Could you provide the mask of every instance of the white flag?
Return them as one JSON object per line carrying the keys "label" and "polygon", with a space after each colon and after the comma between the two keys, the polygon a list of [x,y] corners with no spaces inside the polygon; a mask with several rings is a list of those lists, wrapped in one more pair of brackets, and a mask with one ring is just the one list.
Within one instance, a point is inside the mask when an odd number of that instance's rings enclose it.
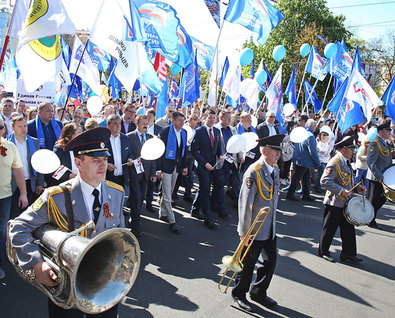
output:
{"label": "white flag", "polygon": [[[84,46],[78,37],[79,36],[75,36],[72,55],[70,60],[69,71],[70,73],[78,75],[91,89],[96,95],[101,96],[102,94],[100,86],[100,77],[99,72],[97,68],[93,63],[89,54],[86,50],[84,51]],[[82,55],[83,51],[84,52],[83,57]]]}
{"label": "white flag", "polygon": [[240,62],[239,61],[239,57],[235,58],[237,59],[230,60],[230,64],[229,67],[223,86],[223,90],[233,101],[237,101],[239,99],[241,88],[241,75],[242,75]]}
{"label": "white flag", "polygon": [[346,93],[346,98],[353,101],[357,102],[361,106],[368,123],[370,122],[372,114],[372,110],[378,106],[382,105],[383,103],[378,97],[369,84],[366,80],[357,69],[354,69],[350,77],[349,87]]}
{"label": "white flag", "polygon": [[31,0],[17,0],[14,7],[8,31],[8,35],[12,38],[17,39],[19,39],[20,35],[21,34],[19,34],[25,24],[26,18],[28,13],[29,7]]}
{"label": "white flag", "polygon": [[278,109],[279,106],[282,100],[282,64],[281,64],[278,70],[273,78],[271,83],[267,90],[266,95],[266,96],[268,100],[268,104],[267,109],[276,113],[277,113]]}
{"label": "white flag", "polygon": [[243,80],[241,83],[241,95],[245,97],[248,105],[253,109],[255,110],[256,109],[259,97],[259,85],[255,79],[251,79],[250,78]]}
{"label": "white flag", "polygon": [[73,23],[69,17],[61,1],[59,0],[37,0],[32,3],[29,9],[27,17],[23,28],[20,33],[18,48],[22,47],[29,42],[33,41],[33,40],[55,35],[56,34],[74,34],[76,29]]}

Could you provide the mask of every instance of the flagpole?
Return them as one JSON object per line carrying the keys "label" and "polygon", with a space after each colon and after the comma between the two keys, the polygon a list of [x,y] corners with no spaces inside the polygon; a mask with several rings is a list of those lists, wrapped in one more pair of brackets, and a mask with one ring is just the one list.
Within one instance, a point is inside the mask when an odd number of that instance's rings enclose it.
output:
{"label": "flagpole", "polygon": [[307,99],[307,101],[304,107],[303,108],[302,112],[304,111],[307,106],[307,110],[308,108],[308,101],[309,101],[318,82],[318,78],[317,78]]}
{"label": "flagpole", "polygon": [[325,99],[326,101],[327,93],[328,93],[331,81],[332,81],[333,75],[331,74],[329,82],[324,96],[323,102],[323,106],[324,108]]}
{"label": "flagpole", "polygon": [[[203,101],[201,111],[202,114],[202,109],[205,103],[206,95],[207,91],[207,87],[210,80],[211,74],[213,68],[215,57],[218,61],[218,47],[220,38],[224,24],[224,21],[226,20],[223,19],[219,32],[214,53],[213,60],[211,64],[207,79],[203,96]],[[217,66],[218,68],[218,64],[217,62]]]}
{"label": "flagpole", "polygon": [[[306,64],[303,75],[301,83],[299,89],[298,96],[297,94],[296,106],[297,108],[297,105],[300,94],[304,80],[306,72],[307,66],[307,61]],[[312,51],[312,47],[310,50],[309,57]]]}

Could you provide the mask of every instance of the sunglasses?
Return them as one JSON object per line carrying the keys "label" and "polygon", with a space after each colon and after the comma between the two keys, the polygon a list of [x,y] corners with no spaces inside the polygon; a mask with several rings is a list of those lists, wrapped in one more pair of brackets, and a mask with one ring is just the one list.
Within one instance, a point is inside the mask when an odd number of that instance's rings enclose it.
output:
{"label": "sunglasses", "polygon": [[276,116],[267,116],[267,118],[276,118]]}
{"label": "sunglasses", "polygon": [[0,125],[0,130],[4,128],[4,126],[2,125]]}

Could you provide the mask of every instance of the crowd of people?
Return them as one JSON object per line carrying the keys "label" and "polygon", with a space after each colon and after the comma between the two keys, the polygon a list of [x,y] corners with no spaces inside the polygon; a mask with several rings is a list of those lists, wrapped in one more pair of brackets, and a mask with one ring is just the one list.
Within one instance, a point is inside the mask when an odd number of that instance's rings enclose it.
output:
{"label": "crowd of people", "polygon": [[[239,213],[238,233],[242,238],[261,207],[270,206],[270,220],[257,242],[246,274],[238,274],[232,295],[242,309],[252,309],[245,297],[250,285],[254,266],[260,255],[259,275],[251,286],[251,298],[269,307],[275,306],[275,301],[266,296],[266,292],[274,271],[276,255],[275,230],[275,213],[280,189],[286,193],[286,199],[294,201],[315,201],[310,192],[324,193],[324,216],[318,255],[333,263],[329,250],[336,228],[340,227],[343,246],[341,260],[352,263],[363,261],[357,256],[354,227],[344,218],[343,211],[355,185],[361,181],[358,191],[367,194],[374,207],[376,217],[367,225],[377,228],[376,213],[386,201],[382,185],[384,171],[392,165],[392,149],[395,125],[384,119],[377,127],[377,135],[371,141],[367,136],[368,125],[358,125],[343,133],[338,128],[332,114],[326,112],[322,115],[300,114],[298,110],[284,119],[284,125],[279,126],[274,112],[267,110],[265,105],[256,112],[238,111],[231,106],[215,107],[194,105],[178,110],[171,105],[166,107],[166,114],[158,119],[153,108],[145,108],[138,96],[131,103],[120,99],[110,99],[98,116],[90,116],[85,102],[69,101],[65,107],[55,107],[50,103],[41,103],[36,109],[27,107],[22,100],[16,102],[1,92],[0,132],[1,136],[1,187],[0,208],[1,253],[0,264],[4,263],[7,220],[17,217],[26,207],[36,203],[45,189],[75,180],[81,172],[82,160],[69,144],[91,130],[107,127],[110,136],[96,147],[108,150],[105,179],[127,191],[123,210],[127,225],[136,237],[143,236],[144,222],[140,217],[144,206],[150,213],[158,213],[158,218],[168,225],[170,232],[182,234],[172,205],[180,196],[179,188],[184,187],[183,199],[191,204],[190,214],[210,230],[216,230],[213,212],[223,219],[229,217],[225,207],[226,193]],[[54,173],[43,175],[33,169],[30,159],[38,149],[51,149],[59,158],[62,167]],[[227,144],[231,137],[247,132],[256,132],[259,143],[252,150],[231,154],[227,153]],[[163,155],[157,160],[141,159],[141,149],[146,141],[155,137],[160,138],[166,147]],[[293,129],[303,127],[308,132],[305,138],[296,144],[290,137]],[[154,191],[158,194],[159,211],[153,207]],[[102,201],[92,194],[91,202]],[[197,191],[193,193],[194,183],[198,184]],[[0,279],[6,274],[0,268]],[[92,153],[101,149],[91,149]]]}

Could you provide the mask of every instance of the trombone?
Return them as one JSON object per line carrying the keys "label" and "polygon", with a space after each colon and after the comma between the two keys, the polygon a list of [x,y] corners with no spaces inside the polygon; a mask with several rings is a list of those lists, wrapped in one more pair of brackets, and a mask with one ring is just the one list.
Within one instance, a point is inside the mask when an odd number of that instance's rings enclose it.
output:
{"label": "trombone", "polygon": [[[218,284],[218,288],[221,292],[226,294],[228,289],[236,274],[238,272],[242,271],[243,267],[243,261],[256,237],[267,217],[270,211],[270,207],[263,207],[258,213],[255,219],[249,229],[244,238],[239,244],[236,250],[233,255],[226,255],[222,258],[222,262],[226,269],[222,276],[220,281]],[[224,290],[221,287],[224,279],[226,275],[229,270],[234,272]],[[243,250],[246,245],[246,249],[242,257],[240,257]],[[260,224],[257,228],[254,233],[252,233],[254,229],[257,224]]]}

